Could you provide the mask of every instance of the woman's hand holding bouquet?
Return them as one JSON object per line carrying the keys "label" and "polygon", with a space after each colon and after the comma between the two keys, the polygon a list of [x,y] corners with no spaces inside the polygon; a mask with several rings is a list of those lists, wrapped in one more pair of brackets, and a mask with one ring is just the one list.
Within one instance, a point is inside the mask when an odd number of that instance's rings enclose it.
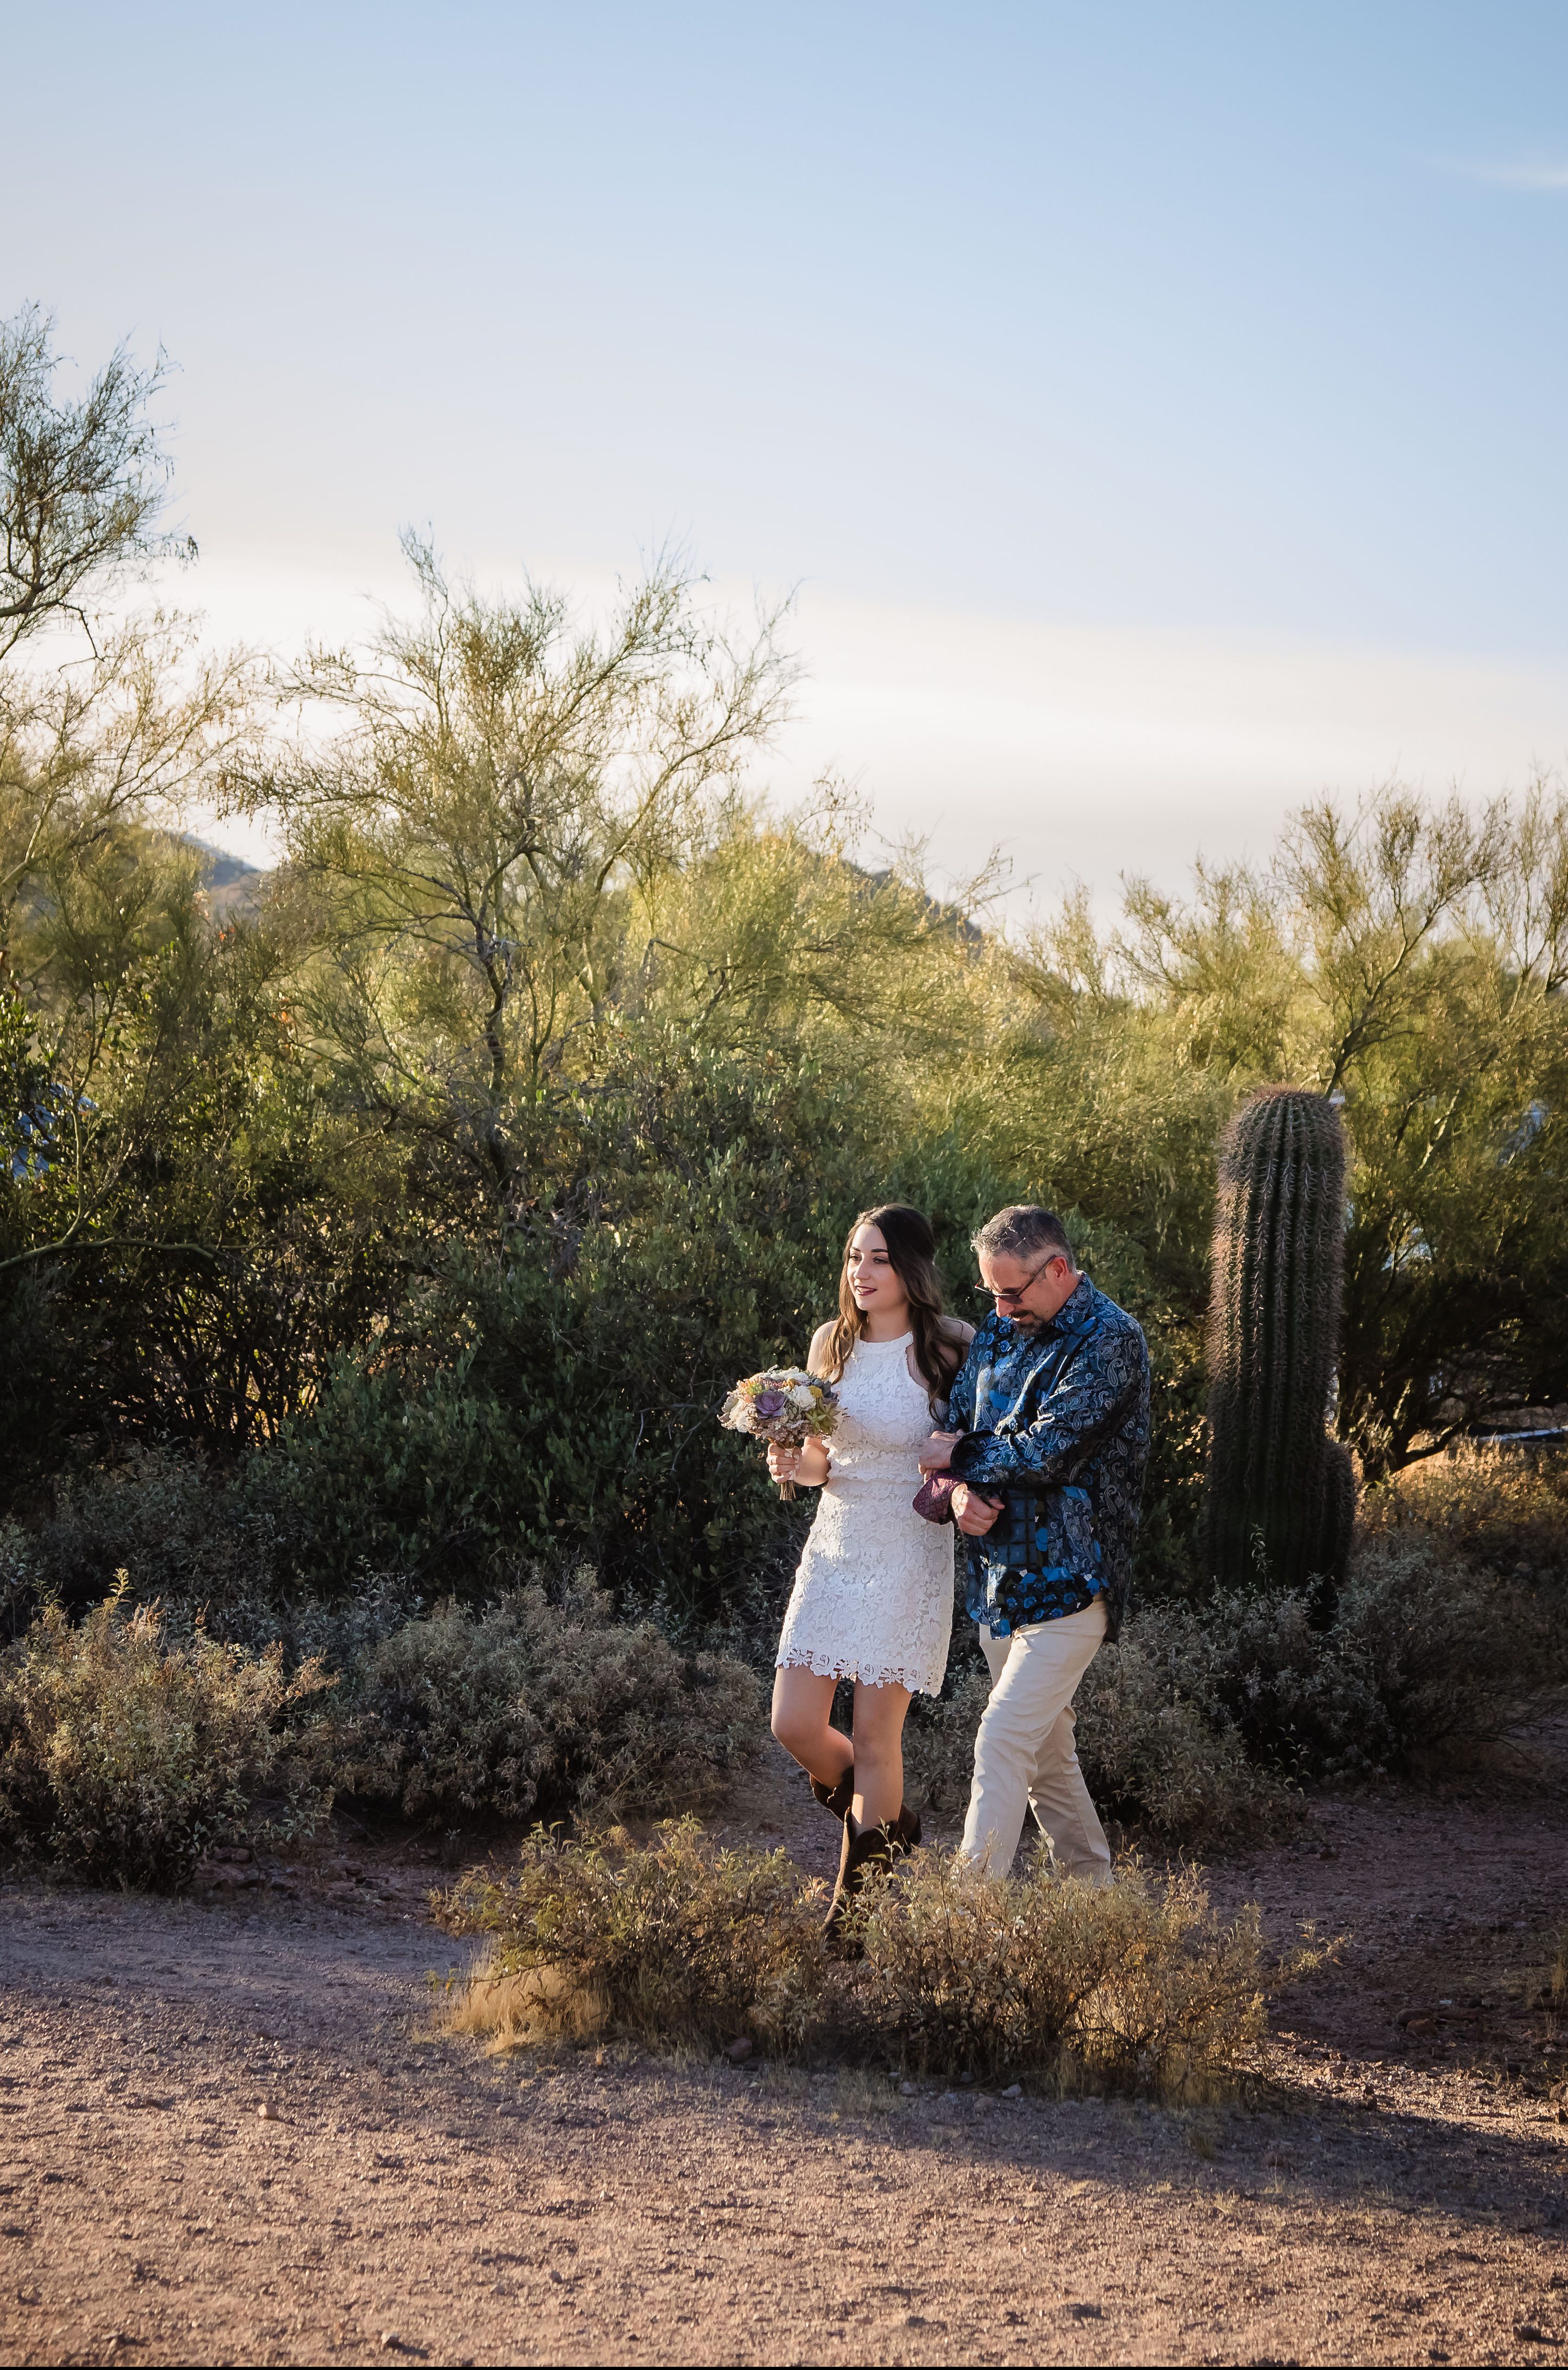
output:
{"label": "woman's hand holding bouquet", "polygon": [[718,1419],[724,1427],[767,1442],[769,1468],[786,1500],[795,1497],[794,1475],[801,1450],[809,1442],[828,1440],[836,1426],[839,1412],[836,1393],[825,1380],[800,1368],[767,1369],[736,1384],[727,1397]]}

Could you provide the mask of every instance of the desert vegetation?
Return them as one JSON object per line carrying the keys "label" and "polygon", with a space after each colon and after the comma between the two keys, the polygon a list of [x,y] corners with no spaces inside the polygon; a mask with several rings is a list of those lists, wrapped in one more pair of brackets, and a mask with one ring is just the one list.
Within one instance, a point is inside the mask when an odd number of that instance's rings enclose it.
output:
{"label": "desert vegetation", "polygon": [[1254,1914],[1222,1926],[1190,1871],[1154,1882],[1135,1867],[1111,1890],[1034,1877],[994,1884],[922,1850],[896,1881],[878,1882],[856,1911],[857,1956],[847,1964],[824,1950],[824,1885],[806,1881],[784,1852],[716,1847],[691,1821],[668,1824],[645,1846],[617,1831],[568,1841],[537,1830],[507,1879],[473,1876],[443,1898],[439,1914],[452,1931],[488,1938],[490,1961],[454,2010],[466,2030],[489,2030],[502,2048],[564,2038],[766,2049],[775,2058],[833,2056],[941,2077],[1179,2088],[1195,2077],[1240,2071],[1253,2057],[1263,2031],[1263,1994],[1272,1975]]}
{"label": "desert vegetation", "polygon": [[[1326,1627],[1315,1582],[1293,1590],[1261,1578],[1252,1588],[1146,1602],[1092,1664],[1077,1697],[1078,1753],[1098,1801],[1167,1842],[1211,1850],[1288,1824],[1309,1785],[1402,1776],[1432,1777],[1473,1764],[1477,1752],[1554,1707],[1568,1682],[1568,1535],[1557,1527],[1563,1468],[1492,1447],[1423,1463],[1368,1493],[1348,1582]],[[940,1702],[914,1708],[910,1760],[928,1799],[956,1806],[967,1798],[973,1736],[988,1684],[977,1653],[968,1668],[960,1660]]]}
{"label": "desert vegetation", "polygon": [[[1204,1849],[1285,1815],[1303,1784],[1425,1766],[1505,1731],[1563,1684],[1564,1493],[1561,1468],[1466,1445],[1475,1429],[1568,1397],[1563,980],[1568,974],[1568,803],[1548,781],[1480,811],[1384,788],[1355,811],[1304,810],[1267,863],[1195,873],[1183,896],[1131,879],[1114,927],[1078,899],[1026,929],[996,904],[997,873],[939,886],[832,783],[789,812],[767,797],[767,753],[790,692],[787,616],[729,626],[682,565],[659,559],[604,615],[580,616],[547,588],[486,592],[410,541],[408,604],[355,648],[272,661],[208,650],[190,620],[136,604],[137,572],[168,557],[152,383],[118,354],[79,402],[58,394],[47,323],[30,315],[0,332],[0,483],[12,549],[0,662],[0,1048],[8,1157],[0,1165],[0,1764],[6,1848],[171,1883],[216,1834],[317,1814],[336,1791],[431,1822],[670,1814],[710,1801],[760,1731],[758,1683],[803,1522],[713,1414],[736,1375],[800,1352],[825,1304],[845,1222],[870,1196],[901,1195],[931,1211],[955,1292],[969,1284],[969,1230],[1002,1201],[1035,1198],[1067,1211],[1090,1271],[1145,1324],[1155,1364],[1154,1444],[1134,1617],[1085,1687],[1080,1733],[1096,1789],[1130,1824]],[[1205,1356],[1219,1138],[1256,1088],[1284,1080],[1335,1100],[1349,1162],[1331,1465],[1361,1476],[1359,1529],[1333,1602],[1250,1519],[1218,1554],[1205,1526]],[[912,1766],[938,1801],[957,1787],[979,1684],[961,1639],[944,1697],[912,1731]],[[222,878],[200,835],[215,811],[269,819],[277,863]],[[132,1855],[106,1804],[133,1781],[144,1806]],[[188,1773],[222,1734],[225,1775],[209,1800]]]}

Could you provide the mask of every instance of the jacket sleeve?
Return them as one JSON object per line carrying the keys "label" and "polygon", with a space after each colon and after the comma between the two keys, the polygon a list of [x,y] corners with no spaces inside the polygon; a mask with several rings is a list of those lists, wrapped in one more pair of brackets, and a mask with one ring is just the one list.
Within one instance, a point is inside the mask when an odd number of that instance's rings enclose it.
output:
{"label": "jacket sleeve", "polygon": [[969,1432],[955,1447],[950,1467],[956,1476],[982,1489],[986,1483],[1025,1479],[1055,1486],[1067,1482],[1141,1393],[1146,1357],[1141,1336],[1130,1328],[1102,1333],[1086,1340],[1065,1364],[1047,1394],[1029,1412],[1027,1404],[1005,1417],[993,1432]]}

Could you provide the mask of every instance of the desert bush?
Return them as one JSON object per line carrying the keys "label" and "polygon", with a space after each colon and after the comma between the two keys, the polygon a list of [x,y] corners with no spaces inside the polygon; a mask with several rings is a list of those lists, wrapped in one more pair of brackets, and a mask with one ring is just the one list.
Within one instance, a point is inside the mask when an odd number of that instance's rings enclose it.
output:
{"label": "desert bush", "polygon": [[1397,1529],[1364,1545],[1332,1638],[1343,1670],[1360,1674],[1377,1708],[1379,1746],[1388,1766],[1426,1768],[1435,1754],[1493,1741],[1548,1708],[1568,1685],[1568,1611],[1562,1591],[1504,1581],[1458,1555],[1433,1534]]}
{"label": "desert bush", "polygon": [[862,1922],[864,1953],[856,1987],[862,2013],[909,2065],[931,2074],[971,2072],[980,2078],[1059,2071],[1066,2059],[1101,2077],[1172,2083],[1193,2072],[1239,2066],[1262,2037],[1264,1981],[1259,1916],[1253,1909],[1223,1927],[1192,1871],[1155,1883],[1134,1866],[1106,1888],[1036,1875],[997,1883],[928,1852],[871,1895]]}
{"label": "desert bush", "polygon": [[[1179,1754],[1163,1763],[1154,1744],[1170,1711],[1200,1755],[1205,1734],[1216,1757],[1216,1789],[1228,1772],[1239,1776],[1236,1746],[1262,1778],[1299,1785],[1412,1770],[1446,1749],[1493,1740],[1548,1708],[1568,1681],[1568,1630],[1558,1593],[1507,1583],[1458,1553],[1444,1538],[1412,1527],[1362,1540],[1332,1629],[1313,1628],[1309,1593],[1271,1589],[1216,1596],[1206,1607],[1147,1606],[1127,1626],[1120,1645],[1099,1655],[1079,1692],[1080,1738],[1091,1785],[1128,1802],[1156,1831],[1195,1842],[1218,1839],[1226,1814],[1207,1821],[1201,1766]],[[1182,1798],[1180,1778],[1190,1766],[1197,1781],[1191,1807]],[[1253,1800],[1260,1811],[1269,1804],[1266,1782]]]}
{"label": "desert bush", "polygon": [[12,1857],[54,1858],[86,1879],[162,1890],[182,1882],[203,1850],[254,1832],[262,1796],[275,1798],[270,1830],[294,1835],[318,1823],[330,1804],[304,1707],[330,1683],[314,1662],[287,1675],[279,1648],[258,1656],[195,1632],[171,1640],[156,1604],[132,1608],[119,1591],[74,1628],[62,1607],[51,1605],[0,1660],[0,1847]]}
{"label": "desert bush", "polygon": [[[74,1625],[67,1609],[51,1601],[0,1659],[0,1850],[59,1859],[87,1878],[155,1888],[179,1884],[204,1849],[249,1833],[297,1834],[322,1818],[336,1793],[390,1802],[411,1818],[569,1817],[585,1812],[663,1813],[708,1802],[762,1740],[761,1689],[747,1666],[723,1655],[684,1655],[650,1625],[615,1624],[607,1596],[580,1572],[557,1602],[536,1575],[477,1612],[450,1602],[411,1616],[400,1584],[372,1575],[353,1600],[236,1598],[226,1613],[248,1636],[215,1638],[190,1605],[135,1604],[128,1580]],[[0,1559],[22,1535],[0,1534]]]}
{"label": "desert bush", "polygon": [[1190,1871],[1157,1884],[1132,1868],[1108,1889],[1037,1878],[994,1884],[923,1852],[867,1896],[858,1918],[864,1956],[831,1965],[823,1953],[824,1890],[778,1852],[721,1847],[688,1821],[667,1824],[645,1848],[618,1835],[567,1843],[537,1832],[507,1879],[475,1873],[445,1896],[437,1912],[450,1931],[485,1937],[490,1949],[464,2028],[501,2027],[513,2039],[618,2036],[666,2047],[753,2034],[775,2055],[845,2054],[940,2075],[1069,2074],[1101,2083],[1171,2082],[1242,2066],[1261,2038],[1266,1975],[1255,1913],[1222,1927]]}
{"label": "desert bush", "polygon": [[[1542,1493],[1509,1490],[1506,1473],[1464,1482],[1449,1522],[1433,1530],[1409,1517],[1380,1521],[1361,1543],[1332,1629],[1314,1627],[1309,1592],[1274,1589],[1217,1593],[1204,1606],[1166,1601],[1143,1605],[1090,1666],[1076,1697],[1078,1755],[1096,1801],[1163,1842],[1206,1850],[1266,1831],[1297,1814],[1301,1785],[1431,1768],[1435,1756],[1496,1739],[1548,1708],[1568,1684],[1568,1621],[1558,1588],[1503,1579],[1455,1542],[1501,1534],[1501,1512],[1536,1506]],[[913,1706],[905,1743],[911,1795],[938,1808],[957,1809],[968,1797],[975,1731],[988,1695],[988,1677],[961,1635],[943,1698]]]}
{"label": "desert bush", "polygon": [[111,1592],[122,1572],[137,1598],[209,1607],[259,1596],[273,1580],[275,1560],[269,1539],[239,1495],[223,1486],[198,1454],[167,1443],[133,1443],[122,1460],[58,1480],[52,1514],[40,1525],[31,1542],[30,1559],[40,1593],[73,1607],[97,1603]]}
{"label": "desert bush", "polygon": [[1361,1511],[1362,1530],[1373,1538],[1423,1532],[1493,1570],[1521,1580],[1568,1579],[1568,1454],[1466,1444],[1406,1467],[1366,1494]]}
{"label": "desert bush", "polygon": [[[1192,1623],[1179,1607],[1155,1606],[1136,1616],[1116,1643],[1101,1649],[1079,1687],[1076,1700],[1078,1750],[1087,1781],[1100,1807],[1166,1843],[1202,1849],[1267,1831],[1291,1814],[1296,1798],[1277,1776],[1251,1758],[1245,1739],[1208,1698],[1195,1700],[1190,1690],[1201,1674],[1189,1666]],[[989,1692],[988,1673],[977,1662],[952,1674],[941,1699],[915,1699],[905,1736],[906,1783],[911,1798],[940,1810],[959,1810],[968,1801],[975,1734]]]}
{"label": "desert bush", "polygon": [[13,1635],[48,1601],[79,1613],[124,1582],[129,1602],[158,1603],[166,1637],[197,1631],[258,1654],[280,1648],[286,1666],[315,1661],[341,1676],[343,1696],[351,1690],[352,1674],[376,1644],[425,1607],[421,1593],[407,1568],[373,1569],[363,1559],[343,1586],[323,1591],[305,1582],[294,1558],[299,1542],[280,1521],[275,1491],[254,1473],[225,1478],[197,1453],[176,1444],[133,1444],[121,1459],[60,1480],[54,1513],[29,1534],[15,1524],[0,1525],[0,1604],[14,1605]]}
{"label": "desert bush", "polygon": [[[1308,1593],[1282,1591],[1216,1599],[1208,1608],[1153,1621],[1170,1688],[1193,1702],[1217,1731],[1237,1733],[1252,1758],[1299,1782],[1318,1782],[1424,1767],[1435,1753],[1493,1739],[1549,1707],[1568,1679],[1568,1634],[1558,1593],[1505,1582],[1429,1531],[1409,1528],[1362,1541],[1331,1630],[1313,1631]],[[1135,1633],[1149,1639],[1148,1616]]]}
{"label": "desert bush", "polygon": [[371,1645],[354,1667],[349,1698],[352,1714],[339,1779],[346,1791],[395,1801],[409,1817],[488,1813],[508,1818],[632,1810],[655,1813],[700,1805],[711,1799],[762,1738],[762,1704],[756,1677],[744,1664],[717,1654],[683,1655],[650,1624],[616,1624],[608,1596],[581,1571],[556,1603],[536,1577],[476,1612],[449,1600]]}
{"label": "desert bush", "polygon": [[1220,1593],[1206,1605],[1149,1619],[1136,1632],[1148,1664],[1164,1681],[1170,1700],[1191,1704],[1216,1738],[1235,1740],[1254,1765],[1294,1782],[1364,1775],[1386,1763],[1384,1722],[1370,1674],[1354,1651],[1347,1652],[1342,1629],[1322,1633],[1314,1625],[1314,1591],[1265,1588],[1257,1592]]}
{"label": "desert bush", "polygon": [[1078,1747],[1087,1783],[1100,1806],[1161,1842],[1203,1851],[1239,1842],[1275,1830],[1296,1814],[1297,1797],[1277,1773],[1251,1756],[1245,1737],[1216,1715],[1214,1706],[1192,1699],[1163,1651],[1167,1624],[1157,1616],[1125,1629],[1117,1643],[1096,1656],[1077,1697]]}
{"label": "desert bush", "polygon": [[721,1848],[690,1819],[666,1824],[645,1848],[615,1833],[569,1842],[540,1829],[526,1842],[516,1870],[502,1880],[473,1874],[438,1904],[438,1919],[453,1933],[488,1936],[491,1952],[483,1980],[514,1983],[508,2007],[523,2036],[614,2034],[659,2045],[698,2042],[711,2047],[750,2031],[780,2055],[801,2049],[819,2028],[825,1971],[822,1935],[824,1888],[809,1883],[784,1852]]}
{"label": "desert bush", "polygon": [[942,1695],[939,1698],[917,1695],[911,1699],[903,1738],[905,1792],[911,1800],[936,1811],[958,1811],[967,1802],[971,1787],[974,1734],[989,1692],[989,1676],[968,1648],[963,1623],[955,1623],[953,1651]]}
{"label": "desert bush", "polygon": [[14,1641],[28,1626],[37,1607],[39,1590],[34,1543],[19,1524],[8,1519],[0,1523],[0,1637]]}

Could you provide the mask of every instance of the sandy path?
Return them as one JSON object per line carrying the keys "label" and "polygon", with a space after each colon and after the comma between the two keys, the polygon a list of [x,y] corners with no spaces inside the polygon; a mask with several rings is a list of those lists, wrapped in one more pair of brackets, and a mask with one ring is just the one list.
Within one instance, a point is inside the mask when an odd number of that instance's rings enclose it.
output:
{"label": "sandy path", "polygon": [[[486,2061],[468,2046],[424,2040],[428,1976],[462,1954],[410,1914],[409,1897],[204,1906],[11,1888],[0,1899],[0,2351],[7,2362],[1478,2362],[1551,2359],[1568,2333],[1568,2127],[1545,2094],[1552,2059],[1499,2077],[1504,2053],[1542,2049],[1528,2010],[1529,1973],[1568,1870],[1568,1805],[1550,1787],[1525,1818],[1484,1800],[1327,1802],[1300,1845],[1251,1858],[1216,1879],[1216,1891],[1262,1898],[1276,1927],[1363,1910],[1343,1967],[1284,2006],[1273,2103],[1171,2114],[1114,2103],[899,2095],[889,2081],[573,2057],[562,2069]],[[1495,2000],[1480,2039],[1402,2044],[1394,2016],[1441,1984]]]}

